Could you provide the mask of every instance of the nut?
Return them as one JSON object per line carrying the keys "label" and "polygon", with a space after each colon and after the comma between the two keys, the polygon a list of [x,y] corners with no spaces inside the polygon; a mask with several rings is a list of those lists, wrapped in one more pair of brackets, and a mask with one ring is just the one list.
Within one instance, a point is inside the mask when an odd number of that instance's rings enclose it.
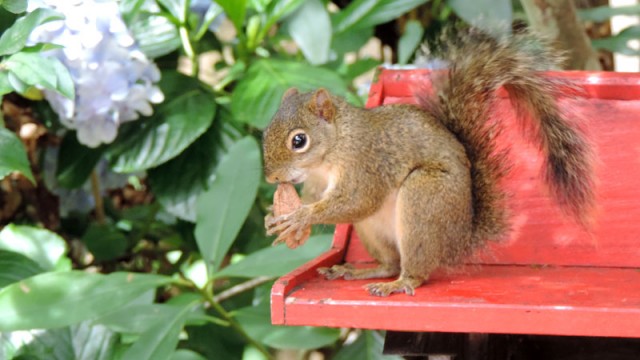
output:
{"label": "nut", "polygon": [[[273,205],[273,215],[276,217],[292,213],[302,205],[301,199],[298,195],[294,186],[289,183],[280,183],[275,191]],[[293,249],[305,243],[311,233],[311,227],[309,224],[303,231],[301,237],[297,237],[298,233],[294,232],[290,234],[283,239],[277,240],[273,243],[275,245],[280,242],[284,241],[288,247]]]}

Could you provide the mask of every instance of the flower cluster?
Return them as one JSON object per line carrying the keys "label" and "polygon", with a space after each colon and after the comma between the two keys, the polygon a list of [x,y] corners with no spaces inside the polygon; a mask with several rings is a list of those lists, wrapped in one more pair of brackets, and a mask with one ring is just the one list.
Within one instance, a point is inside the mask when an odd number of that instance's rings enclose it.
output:
{"label": "flower cluster", "polygon": [[70,100],[55,92],[44,90],[45,96],[65,126],[77,130],[78,140],[85,145],[93,147],[112,142],[116,137],[119,124],[138,119],[140,114],[147,116],[152,114],[153,110],[151,104],[163,102],[165,96],[155,84],[160,78],[160,73],[157,67],[139,50],[121,17],[117,2],[112,0],[29,0],[29,11],[42,7],[51,8],[64,15],[66,19],[43,24],[34,30],[28,40],[32,43],[51,43],[63,46],[45,53],[59,58],[69,70],[74,81],[76,96],[74,100]]}

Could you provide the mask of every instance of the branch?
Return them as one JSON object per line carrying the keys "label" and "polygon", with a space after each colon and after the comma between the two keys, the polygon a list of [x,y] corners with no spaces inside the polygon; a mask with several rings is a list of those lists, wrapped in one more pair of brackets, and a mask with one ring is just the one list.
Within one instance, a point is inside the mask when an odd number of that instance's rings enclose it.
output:
{"label": "branch", "polygon": [[224,291],[217,295],[213,298],[215,302],[221,302],[238,294],[251,289],[260,285],[273,279],[273,277],[261,276],[237,285],[230,288]]}

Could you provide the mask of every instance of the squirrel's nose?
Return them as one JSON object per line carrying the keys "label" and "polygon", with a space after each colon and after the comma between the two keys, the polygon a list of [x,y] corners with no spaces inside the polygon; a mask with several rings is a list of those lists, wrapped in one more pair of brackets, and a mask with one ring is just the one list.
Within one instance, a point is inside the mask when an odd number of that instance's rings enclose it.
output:
{"label": "squirrel's nose", "polygon": [[280,180],[278,176],[274,174],[269,174],[271,175],[266,175],[266,181],[269,183],[273,184],[279,182]]}

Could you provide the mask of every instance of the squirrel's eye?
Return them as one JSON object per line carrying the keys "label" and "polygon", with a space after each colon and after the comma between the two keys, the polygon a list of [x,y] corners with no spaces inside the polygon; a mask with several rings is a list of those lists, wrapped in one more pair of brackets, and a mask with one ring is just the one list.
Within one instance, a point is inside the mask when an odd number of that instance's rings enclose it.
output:
{"label": "squirrel's eye", "polygon": [[303,148],[306,144],[307,138],[306,140],[306,135],[302,133],[298,134],[296,134],[292,139],[292,148],[297,150]]}
{"label": "squirrel's eye", "polygon": [[300,130],[296,130],[290,134],[289,139],[289,143],[290,149],[296,152],[301,152],[306,150],[309,146],[309,140],[307,135],[304,131]]}

